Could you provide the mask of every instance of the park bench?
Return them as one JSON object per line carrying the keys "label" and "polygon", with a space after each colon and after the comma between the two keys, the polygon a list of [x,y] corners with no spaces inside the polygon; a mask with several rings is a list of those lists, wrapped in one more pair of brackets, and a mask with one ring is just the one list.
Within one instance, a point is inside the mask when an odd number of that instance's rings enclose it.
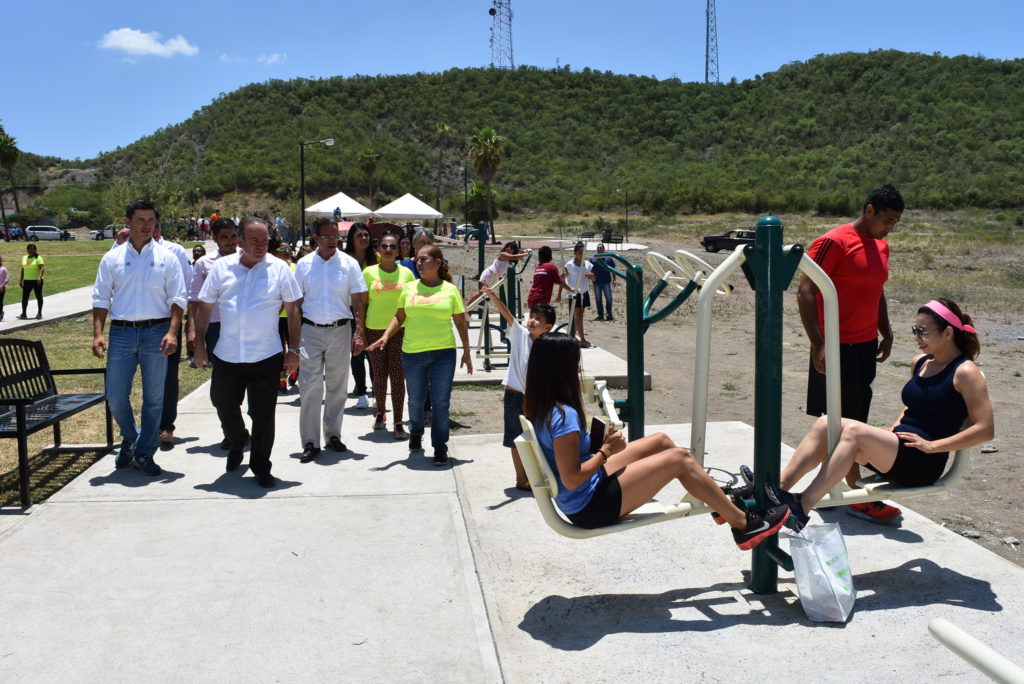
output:
{"label": "park bench", "polygon": [[624,241],[624,238],[622,234],[613,234],[608,237],[607,244],[610,245],[622,245]]}
{"label": "park bench", "polygon": [[593,241],[596,237],[596,232],[592,231],[587,231],[589,232],[584,232],[580,233],[578,242],[585,242]]}
{"label": "park bench", "polygon": [[[21,502],[23,508],[31,507],[30,476],[28,461],[28,436],[48,427],[53,427],[54,444],[42,450],[47,453],[73,452],[78,453],[113,449],[113,435],[111,414],[104,393],[59,394],[53,377],[59,375],[105,373],[105,368],[75,369],[59,370],[50,368],[42,342],[16,339],[0,340],[0,438],[15,437],[18,442],[18,464]],[[107,446],[62,445],[60,423],[65,419],[100,403],[105,405]]]}

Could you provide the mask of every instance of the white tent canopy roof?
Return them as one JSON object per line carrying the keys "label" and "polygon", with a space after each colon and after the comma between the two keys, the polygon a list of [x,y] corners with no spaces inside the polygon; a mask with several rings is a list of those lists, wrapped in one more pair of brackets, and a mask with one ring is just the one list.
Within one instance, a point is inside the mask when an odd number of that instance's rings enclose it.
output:
{"label": "white tent canopy roof", "polygon": [[443,214],[437,211],[410,193],[408,193],[374,212],[379,217],[385,219],[412,219],[423,220],[443,218]]}
{"label": "white tent canopy roof", "polygon": [[319,217],[332,217],[336,208],[342,217],[351,217],[355,218],[366,217],[377,217],[376,213],[348,196],[343,191],[305,208],[307,214]]}

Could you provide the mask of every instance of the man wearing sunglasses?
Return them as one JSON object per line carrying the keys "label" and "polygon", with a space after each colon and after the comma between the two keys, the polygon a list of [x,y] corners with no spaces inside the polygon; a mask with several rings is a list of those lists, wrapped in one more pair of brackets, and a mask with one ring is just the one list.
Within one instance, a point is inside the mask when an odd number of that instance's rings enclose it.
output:
{"label": "man wearing sunglasses", "polygon": [[[893,339],[883,287],[888,278],[889,247],[884,238],[896,228],[904,209],[904,201],[898,190],[889,184],[870,191],[858,219],[829,231],[815,240],[807,253],[831,278],[837,291],[839,313],[840,369],[828,369],[840,372],[842,417],[867,422],[877,364],[886,361],[891,351]],[[819,289],[805,274],[799,280],[797,298],[802,321],[811,346],[806,413],[817,417],[826,413],[824,329],[823,301]],[[847,475],[847,482],[854,488],[860,476],[859,468],[855,463]],[[891,511],[882,511],[881,515],[891,517]]]}
{"label": "man wearing sunglasses", "polygon": [[306,463],[314,460],[320,452],[321,436],[332,450],[343,453],[347,448],[340,436],[346,399],[351,356],[362,352],[365,346],[364,304],[367,288],[358,262],[338,248],[339,232],[337,223],[332,219],[319,219],[314,224],[313,237],[318,249],[300,259],[296,267],[295,276],[303,295],[302,306],[302,332],[303,350],[300,354],[300,439],[303,449],[300,462]]}

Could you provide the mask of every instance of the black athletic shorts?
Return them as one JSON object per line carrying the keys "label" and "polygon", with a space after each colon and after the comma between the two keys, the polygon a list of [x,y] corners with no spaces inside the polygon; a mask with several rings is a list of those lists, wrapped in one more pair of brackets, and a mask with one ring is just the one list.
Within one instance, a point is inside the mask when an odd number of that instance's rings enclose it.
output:
{"label": "black athletic shorts", "polygon": [[601,472],[605,475],[596,488],[591,499],[583,509],[567,516],[573,524],[586,529],[593,529],[609,525],[618,521],[620,517],[622,497],[621,488],[618,481],[619,471],[609,476],[602,465]]}
{"label": "black athletic shorts", "polygon": [[589,308],[591,304],[589,291],[582,294],[578,293],[574,295],[575,301],[575,306],[578,308]]}
{"label": "black athletic shorts", "polygon": [[867,463],[866,467],[890,480],[906,486],[916,487],[932,485],[941,477],[948,459],[948,452],[928,454],[909,446],[901,438],[896,459],[888,472],[884,473]]}
{"label": "black athletic shorts", "polygon": [[[867,423],[872,396],[872,384],[875,378],[877,366],[876,358],[878,347],[877,339],[867,342],[851,344],[840,344],[841,412],[841,416]],[[819,417],[827,413],[826,400],[825,375],[817,372],[810,359],[808,375],[806,414]]]}

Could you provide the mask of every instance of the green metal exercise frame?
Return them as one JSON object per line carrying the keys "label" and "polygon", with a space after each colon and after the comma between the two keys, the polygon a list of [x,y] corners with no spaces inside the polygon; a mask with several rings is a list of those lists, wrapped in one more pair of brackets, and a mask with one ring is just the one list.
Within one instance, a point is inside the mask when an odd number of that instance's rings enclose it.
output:
{"label": "green metal exercise frame", "polygon": [[[699,299],[694,387],[693,416],[691,424],[691,451],[703,465],[706,431],[710,352],[710,298],[718,284],[740,266],[755,292],[755,487],[758,507],[768,507],[764,486],[767,481],[779,482],[781,454],[782,356],[782,297],[798,268],[806,273],[821,290],[825,307],[826,365],[830,368],[839,368],[838,308],[835,288],[826,275],[806,256],[801,245],[782,246],[783,222],[770,215],[757,221],[755,243],[735,250],[705,282]],[[792,571],[792,558],[778,547],[777,537],[772,536],[753,550],[751,588],[756,594],[772,594],[777,592],[778,566]],[[826,376],[826,397],[829,420],[829,452],[836,443],[839,430],[839,412],[831,409],[839,406],[839,374],[831,373]]]}

